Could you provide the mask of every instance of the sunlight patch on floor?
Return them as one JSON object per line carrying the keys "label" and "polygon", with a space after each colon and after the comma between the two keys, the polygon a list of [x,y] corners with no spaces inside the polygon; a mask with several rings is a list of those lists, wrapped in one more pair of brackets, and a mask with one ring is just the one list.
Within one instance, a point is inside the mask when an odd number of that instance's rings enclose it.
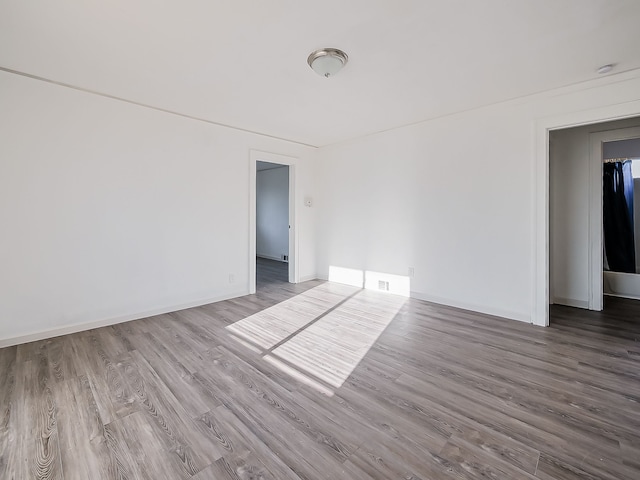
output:
{"label": "sunlight patch on floor", "polygon": [[[328,282],[314,288],[226,327],[233,339],[263,356],[264,360],[290,376],[326,395],[330,395],[343,384],[394,318],[406,301],[405,296],[388,294],[336,283]],[[359,277],[364,281],[366,275]]]}
{"label": "sunlight patch on floor", "polygon": [[398,312],[407,299],[401,297],[368,292],[363,290],[331,312],[272,351],[273,356],[286,362],[336,388],[340,387],[370,349]]}
{"label": "sunlight patch on floor", "polygon": [[357,288],[339,284],[325,283],[278,304],[268,308],[226,327],[228,331],[243,339],[247,340],[264,349],[269,349],[336,305],[357,291]]}

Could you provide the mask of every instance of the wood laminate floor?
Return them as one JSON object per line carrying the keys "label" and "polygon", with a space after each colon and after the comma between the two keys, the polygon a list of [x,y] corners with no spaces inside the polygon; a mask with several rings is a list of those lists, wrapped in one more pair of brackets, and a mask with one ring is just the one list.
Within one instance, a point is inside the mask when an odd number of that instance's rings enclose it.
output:
{"label": "wood laminate floor", "polygon": [[266,277],[257,294],[169,314],[0,350],[0,479],[273,479],[277,480],[324,479],[627,479],[640,479],[640,308],[637,302],[609,299],[604,314],[563,307],[552,307],[552,327],[545,329],[418,301],[317,281],[294,285]]}
{"label": "wood laminate floor", "polygon": [[256,259],[256,286],[259,291],[269,287],[278,287],[285,283],[288,283],[288,263],[281,262],[275,260],[258,257]]}

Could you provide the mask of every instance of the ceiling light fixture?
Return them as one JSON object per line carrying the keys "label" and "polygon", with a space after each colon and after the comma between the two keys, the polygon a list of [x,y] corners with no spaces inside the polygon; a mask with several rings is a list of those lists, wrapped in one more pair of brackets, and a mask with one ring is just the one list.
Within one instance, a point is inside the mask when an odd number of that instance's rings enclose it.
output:
{"label": "ceiling light fixture", "polygon": [[327,78],[334,75],[344,67],[348,60],[348,57],[346,53],[338,49],[332,48],[325,48],[313,52],[309,56],[307,60],[310,67],[318,74]]}
{"label": "ceiling light fixture", "polygon": [[598,68],[596,71],[599,74],[604,74],[608,73],[613,69],[614,65],[612,64],[606,64],[608,65],[604,65]]}

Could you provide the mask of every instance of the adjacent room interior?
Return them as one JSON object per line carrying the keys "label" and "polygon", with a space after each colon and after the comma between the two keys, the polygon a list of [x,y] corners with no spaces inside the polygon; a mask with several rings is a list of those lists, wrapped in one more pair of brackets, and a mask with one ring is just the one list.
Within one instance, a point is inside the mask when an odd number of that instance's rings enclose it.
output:
{"label": "adjacent room interior", "polygon": [[0,479],[214,479],[221,480],[412,479],[574,479],[637,480],[640,476],[640,43],[640,3],[634,0],[501,1],[429,0],[326,2],[319,8],[299,2],[86,2],[7,2],[0,9]]}
{"label": "adjacent room interior", "polygon": [[289,244],[289,197],[289,166],[267,162],[257,161],[256,184],[256,284],[258,288],[277,283],[288,282],[294,283],[293,276],[290,279],[288,266],[290,253]]}

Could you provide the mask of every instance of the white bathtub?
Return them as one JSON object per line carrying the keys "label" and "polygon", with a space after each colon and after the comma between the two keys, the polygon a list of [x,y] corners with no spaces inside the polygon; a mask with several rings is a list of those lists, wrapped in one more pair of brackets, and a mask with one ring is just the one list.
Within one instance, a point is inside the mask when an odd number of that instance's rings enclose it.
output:
{"label": "white bathtub", "polygon": [[640,274],[635,274],[607,271],[603,271],[603,290],[605,295],[611,295],[640,300]]}

